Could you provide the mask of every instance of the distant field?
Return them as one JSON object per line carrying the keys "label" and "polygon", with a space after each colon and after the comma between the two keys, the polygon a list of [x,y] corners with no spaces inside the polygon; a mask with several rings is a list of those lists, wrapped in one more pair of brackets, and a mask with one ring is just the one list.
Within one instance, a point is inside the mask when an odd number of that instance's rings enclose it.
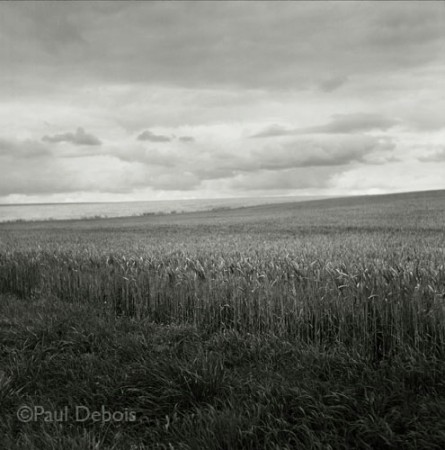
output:
{"label": "distant field", "polygon": [[58,203],[36,204],[0,204],[0,222],[38,221],[55,220],[78,220],[100,218],[143,216],[162,214],[177,214],[195,211],[211,211],[250,206],[280,203],[292,203],[314,199],[317,197],[287,197],[275,197],[222,198],[214,199],[198,199],[159,201],[141,201],[94,203]]}
{"label": "distant field", "polygon": [[[0,429],[8,448],[123,448],[223,449],[364,448],[445,448],[445,191],[426,192],[323,200],[206,212],[109,219],[0,224],[0,398],[2,402]],[[70,422],[59,424],[39,420],[21,423],[15,415],[20,405],[43,405],[48,410],[81,404],[93,409],[135,410],[136,422]]]}
{"label": "distant field", "polygon": [[359,196],[290,203],[272,204],[211,211],[174,214],[154,214],[142,216],[70,220],[0,223],[0,230],[67,229],[101,229],[108,230],[113,228],[134,229],[150,229],[159,225],[205,225],[220,227],[227,225],[251,224],[263,229],[271,225],[281,229],[285,228],[298,230],[305,226],[317,229],[327,226],[373,227],[382,228],[444,228],[443,219],[445,212],[445,190],[437,191],[418,192],[375,196]]}

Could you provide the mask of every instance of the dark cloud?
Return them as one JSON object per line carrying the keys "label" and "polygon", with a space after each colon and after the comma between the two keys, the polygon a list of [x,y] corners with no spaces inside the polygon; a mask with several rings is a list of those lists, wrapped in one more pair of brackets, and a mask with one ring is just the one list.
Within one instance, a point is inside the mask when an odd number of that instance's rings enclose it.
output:
{"label": "dark cloud", "polygon": [[326,92],[330,92],[334,91],[342,86],[348,81],[348,77],[346,76],[333,76],[335,77],[328,78],[324,80],[320,83],[320,87],[322,91]]}
{"label": "dark cloud", "polygon": [[48,148],[39,142],[31,140],[27,140],[21,141],[9,139],[0,138],[0,157],[7,157],[15,159],[28,159],[45,158],[51,156],[51,153]]}
{"label": "dark cloud", "polygon": [[48,194],[62,190],[70,190],[70,174],[60,170],[59,164],[55,159],[51,157],[51,152],[43,146],[40,142],[28,141],[17,141],[0,139],[0,165],[1,169],[0,184],[0,196],[15,194],[24,194],[28,195],[37,194]]}
{"label": "dark cloud", "polygon": [[249,137],[254,138],[258,138],[271,137],[287,135],[296,133],[295,132],[295,130],[289,129],[279,125],[275,124],[274,124],[255,134]]}
{"label": "dark cloud", "polygon": [[436,148],[434,152],[424,156],[421,156],[417,159],[421,162],[445,162],[445,147]]}
{"label": "dark cloud", "polygon": [[164,135],[157,135],[148,130],[146,130],[141,133],[137,138],[137,140],[141,141],[160,142],[169,142],[173,139],[172,138]]}
{"label": "dark cloud", "polygon": [[[80,192],[102,192],[129,193],[136,189],[146,188],[168,191],[186,191],[199,189],[205,183],[221,182],[231,189],[260,190],[298,189],[324,187],[333,174],[338,174],[354,165],[374,164],[391,155],[393,145],[390,139],[364,135],[330,135],[304,138],[294,137],[285,141],[258,147],[243,148],[242,142],[236,147],[228,149],[201,144],[190,146],[186,153],[179,145],[166,146],[159,149],[146,149],[145,145],[134,143],[128,146],[107,147],[102,154],[89,155],[87,165],[82,151],[74,158],[66,158],[65,152],[56,159],[41,143],[29,141],[20,142],[0,140],[0,162],[3,172],[0,184],[0,195],[19,194],[40,194]],[[35,157],[33,164],[28,164],[33,153]]]}
{"label": "dark cloud", "polygon": [[132,192],[137,187],[150,185],[150,175],[146,169],[142,170],[137,164],[116,163],[111,158],[104,156],[94,157],[97,158],[86,165],[82,159],[71,159],[48,157],[33,158],[32,165],[30,158],[4,157],[0,154],[0,165],[2,172],[0,179],[0,197],[16,194],[27,195],[47,195],[55,193],[77,193],[81,192],[126,193]]}
{"label": "dark cloud", "polygon": [[67,142],[71,143],[75,145],[96,146],[101,145],[101,141],[93,135],[85,132],[83,128],[79,127],[75,133],[68,132],[51,136],[43,136],[42,141],[53,143]]}
{"label": "dark cloud", "polygon": [[336,114],[329,123],[319,126],[304,128],[297,128],[291,129],[283,127],[279,125],[273,125],[251,136],[253,138],[262,138],[291,135],[306,134],[348,134],[361,133],[369,131],[377,131],[375,130],[385,131],[394,126],[398,125],[400,121],[396,119],[390,119],[377,114],[363,113],[356,113],[352,114]]}
{"label": "dark cloud", "polygon": [[[157,83],[190,87],[216,86],[285,89],[307,89],[313,85],[314,74],[333,73],[340,67],[349,75],[357,76],[379,74],[419,67],[440,57],[445,35],[442,2],[399,4],[390,1],[377,5],[366,2],[336,2],[328,4],[315,2],[222,2],[207,4],[191,2],[125,2],[117,7],[86,2],[39,2],[37,6],[15,4],[20,2],[7,2],[2,8],[4,16],[0,46],[0,62],[16,73],[34,66],[52,80],[95,78],[119,83],[134,82],[149,84]],[[321,83],[321,87],[328,91],[339,87],[344,79],[334,77]]]}
{"label": "dark cloud", "polygon": [[254,173],[266,171],[278,173],[293,168],[297,169],[324,167],[337,168],[355,163],[368,164],[378,164],[391,158],[394,145],[391,139],[362,135],[338,135],[336,136],[309,138],[294,138],[289,141],[241,151],[235,149],[231,150],[217,149],[205,146],[201,148],[192,147],[185,154],[180,148],[152,149],[137,148],[129,149],[116,149],[113,153],[116,158],[131,163],[140,163],[152,171],[157,171],[159,179],[180,179],[185,173],[189,174],[188,182],[193,179],[202,181],[207,180],[230,179],[241,174]]}
{"label": "dark cloud", "polygon": [[253,152],[254,165],[261,169],[276,170],[280,170],[291,167],[302,167],[335,166],[346,165],[355,162],[359,162],[366,163],[368,158],[374,153],[383,151],[387,152],[392,150],[393,144],[382,140],[376,137],[361,135],[353,136],[340,136],[335,139],[331,137],[324,139],[320,138],[316,139],[299,139],[273,146],[269,145]]}
{"label": "dark cloud", "polygon": [[179,137],[179,139],[181,142],[195,142],[195,138],[190,136],[183,136]]}
{"label": "dark cloud", "polygon": [[16,194],[30,195],[49,194],[64,192],[74,192],[78,191],[80,187],[78,183],[73,183],[71,178],[69,177],[69,173],[64,171],[63,176],[60,176],[59,167],[55,163],[50,162],[38,167],[38,171],[34,168],[19,166],[11,166],[7,174],[3,174],[0,178],[0,196],[6,196]]}

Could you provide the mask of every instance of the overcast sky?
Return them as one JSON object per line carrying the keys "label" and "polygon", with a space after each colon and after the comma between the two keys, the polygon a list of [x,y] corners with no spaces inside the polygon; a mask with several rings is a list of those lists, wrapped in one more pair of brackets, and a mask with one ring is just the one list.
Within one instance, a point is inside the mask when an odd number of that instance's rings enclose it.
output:
{"label": "overcast sky", "polygon": [[33,202],[137,200],[276,195],[334,195],[365,194],[445,188],[445,2],[196,2],[0,2],[0,203]]}

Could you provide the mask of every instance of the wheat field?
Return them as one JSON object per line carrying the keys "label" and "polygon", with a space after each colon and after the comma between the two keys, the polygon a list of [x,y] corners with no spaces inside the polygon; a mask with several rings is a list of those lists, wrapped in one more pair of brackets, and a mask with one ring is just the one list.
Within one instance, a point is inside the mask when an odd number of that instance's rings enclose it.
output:
{"label": "wheat field", "polygon": [[[0,225],[0,293],[2,297],[1,360],[2,431],[10,448],[127,448],[253,448],[442,448],[445,443],[445,227],[445,191],[316,201],[196,213],[82,221],[11,223]],[[106,429],[99,423],[78,423],[56,427],[54,423],[18,424],[13,413],[22,403],[45,404],[48,408],[76,403],[134,409],[138,419],[135,424],[114,423]]]}

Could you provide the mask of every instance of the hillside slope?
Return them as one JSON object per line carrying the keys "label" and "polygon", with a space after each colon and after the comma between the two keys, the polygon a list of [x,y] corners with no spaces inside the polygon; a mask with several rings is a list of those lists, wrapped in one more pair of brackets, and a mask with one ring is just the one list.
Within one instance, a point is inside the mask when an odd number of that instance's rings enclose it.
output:
{"label": "hillside slope", "polygon": [[272,226],[282,228],[331,227],[362,228],[402,228],[443,229],[445,221],[445,190],[369,196],[360,196],[315,200],[305,202],[283,203],[214,211],[174,214],[152,215],[145,216],[63,221],[21,222],[0,224],[0,230],[63,228],[74,229],[135,229],[162,226],[233,226],[244,224],[259,226]]}

